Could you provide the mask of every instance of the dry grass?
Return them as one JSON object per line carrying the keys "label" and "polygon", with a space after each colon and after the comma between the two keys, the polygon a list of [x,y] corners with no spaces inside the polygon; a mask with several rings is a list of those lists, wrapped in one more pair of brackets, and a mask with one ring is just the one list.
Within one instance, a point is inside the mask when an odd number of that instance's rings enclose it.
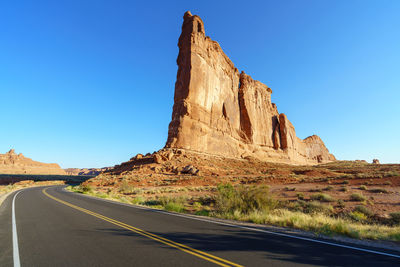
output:
{"label": "dry grass", "polygon": [[373,224],[364,224],[355,222],[345,219],[331,217],[320,213],[308,214],[300,212],[292,211],[285,209],[277,209],[270,212],[260,211],[256,210],[248,214],[244,214],[239,212],[235,212],[231,214],[217,214],[218,217],[222,218],[253,222],[260,224],[270,224],[285,227],[289,227],[318,233],[328,235],[342,235],[354,238],[365,239],[400,241],[400,226],[391,227],[389,226]]}

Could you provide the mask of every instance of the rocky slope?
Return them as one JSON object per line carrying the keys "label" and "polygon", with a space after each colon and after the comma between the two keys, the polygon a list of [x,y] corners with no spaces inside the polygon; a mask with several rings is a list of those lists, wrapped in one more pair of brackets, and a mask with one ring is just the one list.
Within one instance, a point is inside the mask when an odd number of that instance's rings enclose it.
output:
{"label": "rocky slope", "polygon": [[239,71],[225,54],[217,42],[206,36],[203,21],[197,16],[186,11],[179,41],[178,69],[173,108],[172,120],[169,126],[168,139],[165,148],[177,148],[236,158],[244,158],[251,156],[264,161],[288,163],[293,164],[313,164],[334,161],[335,157],[330,153],[320,138],[314,135],[303,140],[297,137],[293,126],[284,113],[279,113],[275,104],[271,102],[271,89],[263,83],[252,79],[249,75]]}
{"label": "rocky slope", "polygon": [[25,157],[22,153],[18,154],[15,153],[14,149],[12,149],[5,154],[0,154],[0,174],[51,174],[66,175],[65,171],[56,163],[44,163],[32,160],[32,159]]}
{"label": "rocky slope", "polygon": [[103,172],[111,169],[111,167],[106,167],[102,168],[81,168],[83,169],[77,168],[70,168],[64,169],[67,175],[80,175],[95,176]]}

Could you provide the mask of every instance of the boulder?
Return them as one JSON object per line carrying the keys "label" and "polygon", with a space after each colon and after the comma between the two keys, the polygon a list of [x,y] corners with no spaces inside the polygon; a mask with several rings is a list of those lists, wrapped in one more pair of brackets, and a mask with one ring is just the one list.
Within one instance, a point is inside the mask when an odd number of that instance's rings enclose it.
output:
{"label": "boulder", "polygon": [[154,155],[153,153],[153,158],[154,162],[159,164],[163,163],[164,160],[163,159],[159,154],[155,153]]}
{"label": "boulder", "polygon": [[181,173],[186,174],[197,175],[199,172],[199,170],[195,167],[191,165],[189,165],[185,166],[182,170]]}

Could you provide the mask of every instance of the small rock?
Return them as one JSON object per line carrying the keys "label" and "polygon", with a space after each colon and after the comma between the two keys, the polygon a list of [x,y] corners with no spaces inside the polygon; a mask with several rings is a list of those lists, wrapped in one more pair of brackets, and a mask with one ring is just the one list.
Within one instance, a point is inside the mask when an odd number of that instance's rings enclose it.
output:
{"label": "small rock", "polygon": [[190,174],[195,175],[199,173],[199,170],[195,167],[191,165],[186,165],[188,166],[185,166],[181,172],[181,173],[186,174]]}
{"label": "small rock", "polygon": [[372,163],[375,164],[380,164],[380,161],[377,159],[373,159]]}
{"label": "small rock", "polygon": [[167,155],[167,159],[170,160],[173,158],[174,154],[174,153],[170,151]]}
{"label": "small rock", "polygon": [[163,163],[163,161],[162,157],[158,154],[154,154],[153,157],[154,162],[159,164]]}

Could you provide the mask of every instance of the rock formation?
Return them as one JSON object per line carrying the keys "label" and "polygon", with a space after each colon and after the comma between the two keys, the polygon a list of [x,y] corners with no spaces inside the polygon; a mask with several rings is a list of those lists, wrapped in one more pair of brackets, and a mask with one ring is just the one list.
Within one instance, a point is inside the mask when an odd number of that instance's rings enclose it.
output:
{"label": "rock formation", "polygon": [[248,75],[238,70],[222,50],[218,43],[206,36],[203,21],[196,15],[185,12],[181,35],[178,42],[179,54],[177,59],[178,69],[173,108],[172,120],[169,126],[168,139],[165,148],[177,148],[236,158],[254,157],[264,161],[298,164],[313,164],[327,162],[335,160],[319,137],[314,135],[303,140],[297,137],[293,126],[284,113],[279,113],[275,104],[271,102],[271,89],[261,82],[254,80]]}
{"label": "rock formation", "polygon": [[15,153],[14,149],[12,149],[5,154],[0,154],[0,173],[3,174],[49,174],[66,175],[65,170],[61,169],[59,165],[55,163],[43,163],[35,161],[29,158],[24,157],[22,153],[18,154]]}
{"label": "rock formation", "polygon": [[81,168],[83,169],[77,168],[70,168],[64,169],[67,175],[71,175],[90,176],[95,176],[99,174],[108,170],[112,169],[112,167],[105,167],[101,168]]}

